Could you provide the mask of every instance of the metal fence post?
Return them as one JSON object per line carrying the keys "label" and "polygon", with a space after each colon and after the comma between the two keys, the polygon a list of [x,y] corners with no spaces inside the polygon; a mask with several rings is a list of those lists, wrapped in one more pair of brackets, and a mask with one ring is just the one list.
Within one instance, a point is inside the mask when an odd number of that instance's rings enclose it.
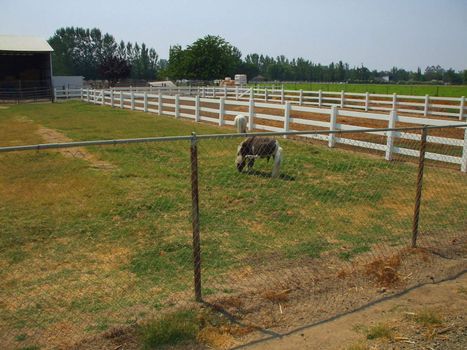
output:
{"label": "metal fence post", "polygon": [[191,178],[192,200],[192,224],[193,246],[194,281],[195,301],[202,302],[201,277],[201,252],[200,235],[199,212],[199,201],[198,178],[198,169],[197,146],[197,140],[196,135],[193,131],[191,142]]}
{"label": "metal fence post", "polygon": [[417,245],[417,241],[419,230],[419,219],[421,200],[424,169],[425,155],[427,135],[427,129],[425,126],[422,130],[419,154],[418,174],[417,179],[417,184],[415,201],[412,230],[412,248],[415,248]]}

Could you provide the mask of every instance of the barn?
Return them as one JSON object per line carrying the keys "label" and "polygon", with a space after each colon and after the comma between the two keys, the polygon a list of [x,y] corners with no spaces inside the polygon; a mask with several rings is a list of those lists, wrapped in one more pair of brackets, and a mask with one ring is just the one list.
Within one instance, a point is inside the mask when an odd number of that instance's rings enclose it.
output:
{"label": "barn", "polygon": [[20,36],[0,35],[0,100],[28,100],[49,99],[53,99],[52,78],[52,69],[51,54],[53,50],[49,44],[42,38],[31,36]]}

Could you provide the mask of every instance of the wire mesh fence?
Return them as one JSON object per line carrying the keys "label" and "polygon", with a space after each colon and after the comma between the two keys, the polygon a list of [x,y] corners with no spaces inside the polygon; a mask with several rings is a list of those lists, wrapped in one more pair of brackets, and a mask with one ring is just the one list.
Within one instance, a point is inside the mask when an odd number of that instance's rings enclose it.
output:
{"label": "wire mesh fence", "polygon": [[[207,329],[222,338],[222,347],[227,348],[276,334],[284,334],[296,328],[338,315],[415,285],[441,279],[465,269],[467,214],[467,178],[457,167],[434,160],[398,154],[390,161],[384,160],[384,151],[374,149],[357,152],[353,146],[369,141],[387,146],[386,135],[358,132],[321,131],[307,134],[348,139],[346,145],[328,149],[328,142],[311,139],[304,140],[296,133],[270,133],[245,139],[246,135],[208,135],[124,141],[102,141],[77,144],[28,147],[3,148],[0,154],[1,236],[0,343],[7,349],[36,346],[43,348],[94,348],[106,340],[126,333],[136,347],[139,341],[138,330],[151,320],[170,314],[203,308],[221,312],[229,318],[204,320],[197,325],[201,340]],[[432,138],[447,132],[454,136],[464,136],[460,128],[413,128],[386,131],[414,134],[413,139],[396,139],[394,146],[449,157],[463,155],[458,143],[442,145],[431,143]],[[418,224],[414,226],[417,188],[422,190]]]}

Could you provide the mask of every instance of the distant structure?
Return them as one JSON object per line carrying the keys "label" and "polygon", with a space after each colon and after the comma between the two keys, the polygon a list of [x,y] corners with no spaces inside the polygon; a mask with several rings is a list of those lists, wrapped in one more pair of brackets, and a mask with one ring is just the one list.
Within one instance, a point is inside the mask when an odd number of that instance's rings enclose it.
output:
{"label": "distant structure", "polygon": [[168,80],[164,81],[157,81],[149,82],[149,86],[152,87],[164,87],[173,88],[177,88],[177,87],[172,81]]}
{"label": "distant structure", "polygon": [[31,36],[12,36],[0,35],[0,99],[4,100],[33,99],[53,99],[52,78],[52,63],[51,54],[53,50],[49,44],[42,38]]}
{"label": "distant structure", "polygon": [[63,90],[68,89],[79,89],[83,87],[84,83],[84,77],[82,76],[53,76],[52,79],[53,87],[58,90],[59,89]]}
{"label": "distant structure", "polygon": [[242,86],[247,84],[247,75],[243,74],[236,74],[234,78],[235,80],[235,85],[238,86]]}

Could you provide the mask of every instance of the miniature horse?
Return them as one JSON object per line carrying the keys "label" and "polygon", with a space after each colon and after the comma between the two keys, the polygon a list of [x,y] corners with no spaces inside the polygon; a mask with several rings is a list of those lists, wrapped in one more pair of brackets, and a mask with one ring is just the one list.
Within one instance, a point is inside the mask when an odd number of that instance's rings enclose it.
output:
{"label": "miniature horse", "polygon": [[247,163],[249,170],[251,170],[254,164],[256,158],[267,158],[268,162],[271,157],[274,159],[274,163],[271,177],[278,177],[279,175],[282,158],[282,149],[279,145],[278,141],[274,139],[265,137],[258,137],[254,136],[246,139],[239,145],[237,151],[236,166],[238,171],[241,173]]}

